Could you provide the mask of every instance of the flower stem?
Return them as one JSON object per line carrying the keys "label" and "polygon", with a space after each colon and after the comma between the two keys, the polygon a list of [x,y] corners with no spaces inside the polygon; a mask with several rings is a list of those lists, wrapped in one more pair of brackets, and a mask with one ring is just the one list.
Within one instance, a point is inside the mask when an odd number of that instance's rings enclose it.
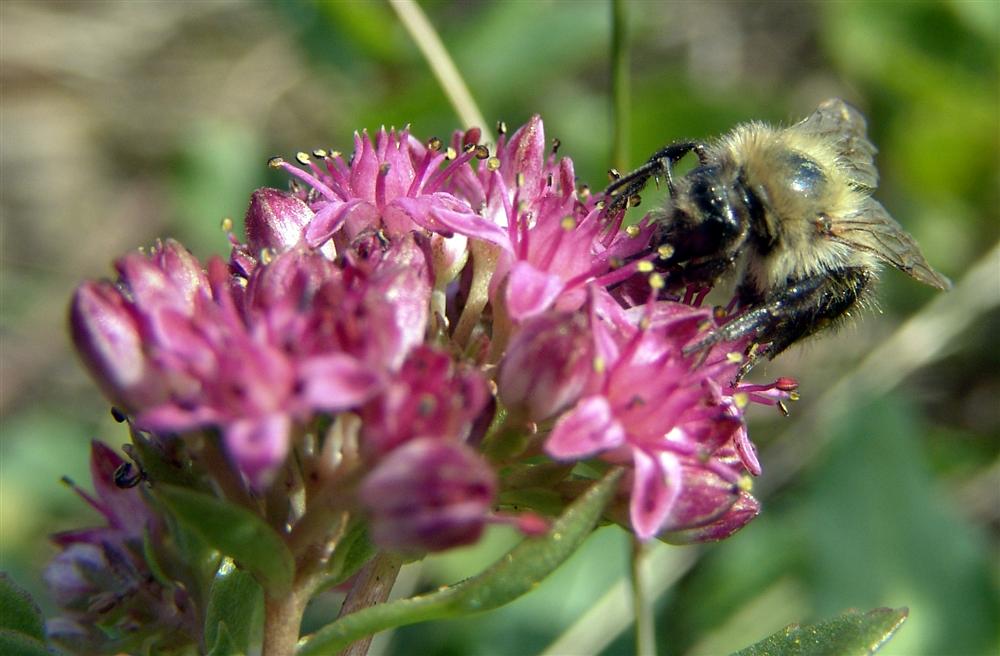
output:
{"label": "flower stem", "polygon": [[393,7],[402,23],[426,59],[432,71],[465,127],[480,127],[484,141],[494,141],[492,134],[461,75],[426,15],[414,0],[389,0],[389,4]]}
{"label": "flower stem", "polygon": [[635,630],[636,652],[637,656],[650,656],[656,654],[654,612],[644,584],[645,582],[642,571],[646,552],[645,545],[632,535],[632,547],[630,561],[630,570],[633,606],[635,617]]}
{"label": "flower stem", "polygon": [[612,165],[619,170],[625,170],[628,166],[629,157],[628,150],[628,136],[630,124],[630,97],[628,27],[628,14],[626,4],[627,0],[611,0],[612,16],[611,65],[612,123]]}
{"label": "flower stem", "polygon": [[[402,557],[381,552],[369,561],[361,570],[339,613],[338,618],[377,604],[385,602],[388,598],[402,565]],[[353,643],[341,653],[341,656],[363,656],[367,653],[374,635],[372,634]]]}
{"label": "flower stem", "polygon": [[274,598],[269,595],[265,595],[265,611],[262,655],[267,656],[293,656],[298,642],[301,620],[310,594],[296,585],[291,592],[279,598]]}

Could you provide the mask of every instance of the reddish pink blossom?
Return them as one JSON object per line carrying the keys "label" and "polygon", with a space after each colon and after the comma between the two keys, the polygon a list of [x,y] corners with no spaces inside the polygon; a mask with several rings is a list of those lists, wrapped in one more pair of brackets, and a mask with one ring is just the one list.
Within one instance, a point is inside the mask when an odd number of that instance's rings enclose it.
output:
{"label": "reddish pink blossom", "polygon": [[745,432],[742,410],[750,396],[730,384],[739,370],[742,345],[718,344],[707,353],[685,356],[682,349],[696,339],[705,324],[714,322],[711,311],[668,301],[654,302],[630,312],[623,311],[612,298],[594,292],[591,308],[591,329],[602,370],[572,408],[557,419],[545,449],[557,459],[580,459],[598,455],[611,462],[632,465],[630,520],[637,535],[645,540],[665,531],[676,531],[708,525],[719,520],[741,498],[740,471],[759,472],[759,465]]}

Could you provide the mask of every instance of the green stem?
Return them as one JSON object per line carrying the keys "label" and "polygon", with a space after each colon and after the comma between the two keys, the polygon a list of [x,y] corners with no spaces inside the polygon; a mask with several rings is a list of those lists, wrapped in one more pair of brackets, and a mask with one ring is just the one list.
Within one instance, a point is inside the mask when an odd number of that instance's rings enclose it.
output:
{"label": "green stem", "polygon": [[646,552],[645,545],[633,535],[630,562],[630,571],[633,607],[635,616],[635,628],[636,652],[637,656],[652,656],[656,654],[655,633],[655,624],[653,608],[646,590],[645,581],[642,570]]}
{"label": "green stem", "polygon": [[611,161],[613,166],[620,170],[626,170],[629,160],[628,145],[628,136],[630,125],[630,96],[628,24],[627,0],[611,0],[612,16],[611,65],[612,123],[612,150]]}
{"label": "green stem", "polygon": [[460,73],[449,55],[436,31],[418,4],[413,0],[388,0],[390,4],[396,12],[401,22],[420,50],[463,124],[467,127],[479,127],[482,132],[483,141],[491,142],[495,140]]}

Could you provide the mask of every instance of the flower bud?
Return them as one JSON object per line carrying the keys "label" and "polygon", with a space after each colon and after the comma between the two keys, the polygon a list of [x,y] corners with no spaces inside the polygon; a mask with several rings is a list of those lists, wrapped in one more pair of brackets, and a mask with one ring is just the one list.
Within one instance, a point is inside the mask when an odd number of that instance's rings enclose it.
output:
{"label": "flower bud", "polygon": [[551,417],[578,400],[593,372],[594,353],[591,335],[586,317],[579,312],[570,314],[550,312],[527,321],[513,339],[501,364],[498,380],[500,399],[511,412],[523,412],[529,421],[542,421]]}
{"label": "flower bud", "polygon": [[267,248],[279,252],[287,250],[294,246],[302,239],[303,231],[314,216],[313,211],[300,199],[288,193],[270,188],[260,188],[252,194],[245,220],[245,226],[249,250],[255,254]]}
{"label": "flower bud", "polygon": [[128,411],[148,405],[162,398],[165,394],[155,370],[145,354],[138,326],[120,293],[111,284],[88,282],[78,288],[73,298],[70,309],[70,325],[73,342],[79,355],[95,380],[113,403]]}
{"label": "flower bud", "polygon": [[361,501],[371,514],[371,534],[375,543],[384,548],[406,552],[442,550],[475,542],[479,537],[488,518],[495,495],[497,483],[493,470],[475,451],[462,444],[430,438],[421,438],[405,444],[388,455],[366,478],[359,491]]}

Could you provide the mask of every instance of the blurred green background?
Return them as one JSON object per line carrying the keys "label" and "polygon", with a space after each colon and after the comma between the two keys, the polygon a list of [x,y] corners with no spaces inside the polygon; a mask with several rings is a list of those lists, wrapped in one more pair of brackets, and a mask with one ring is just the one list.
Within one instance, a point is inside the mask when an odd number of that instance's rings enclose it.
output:
{"label": "blurred green background", "polygon": [[[658,547],[653,554],[661,654],[719,654],[748,644],[794,621],[814,621],[852,607],[910,606],[910,618],[883,654],[996,654],[1000,646],[1000,348],[1000,259],[994,249],[1000,234],[1000,90],[998,86],[999,3],[987,0],[959,2],[698,3],[631,2],[633,107],[629,160],[634,164],[671,139],[715,135],[748,118],[787,122],[806,116],[822,98],[839,95],[864,109],[880,151],[881,201],[917,237],[930,261],[959,285],[943,296],[893,271],[885,273],[878,311],[833,336],[810,341],[757,372],[756,377],[796,376],[803,394],[789,419],[755,411],[750,434],[761,448],[765,472],[757,484],[766,506],[760,518],[731,540],[699,549]],[[42,566],[53,553],[45,534],[96,520],[57,480],[63,473],[85,483],[88,440],[97,437],[117,445],[128,439],[69,351],[64,315],[68,298],[79,279],[109,275],[112,257],[164,235],[179,237],[201,257],[227,248],[219,223],[225,217],[241,218],[253,187],[286,183],[265,166],[267,156],[322,146],[350,150],[353,129],[411,124],[416,136],[448,135],[458,122],[422,58],[388,6],[379,2],[6,2],[0,3],[2,279],[0,283],[0,568],[37,593]],[[422,2],[489,121],[503,119],[512,127],[541,112],[549,136],[558,136],[582,180],[600,189],[610,163],[609,63],[610,6],[605,2]],[[470,620],[413,626],[376,640],[377,653],[510,655],[540,652],[561,636],[554,653],[632,653],[628,606],[609,591],[626,570],[628,544],[620,530],[603,528],[576,557],[534,593],[502,610]],[[399,586],[408,590],[429,588],[474,572],[515,538],[498,528],[480,548],[456,552],[404,573]],[[309,612],[313,625],[329,617],[335,598]],[[961,282],[978,263],[978,279]]]}

